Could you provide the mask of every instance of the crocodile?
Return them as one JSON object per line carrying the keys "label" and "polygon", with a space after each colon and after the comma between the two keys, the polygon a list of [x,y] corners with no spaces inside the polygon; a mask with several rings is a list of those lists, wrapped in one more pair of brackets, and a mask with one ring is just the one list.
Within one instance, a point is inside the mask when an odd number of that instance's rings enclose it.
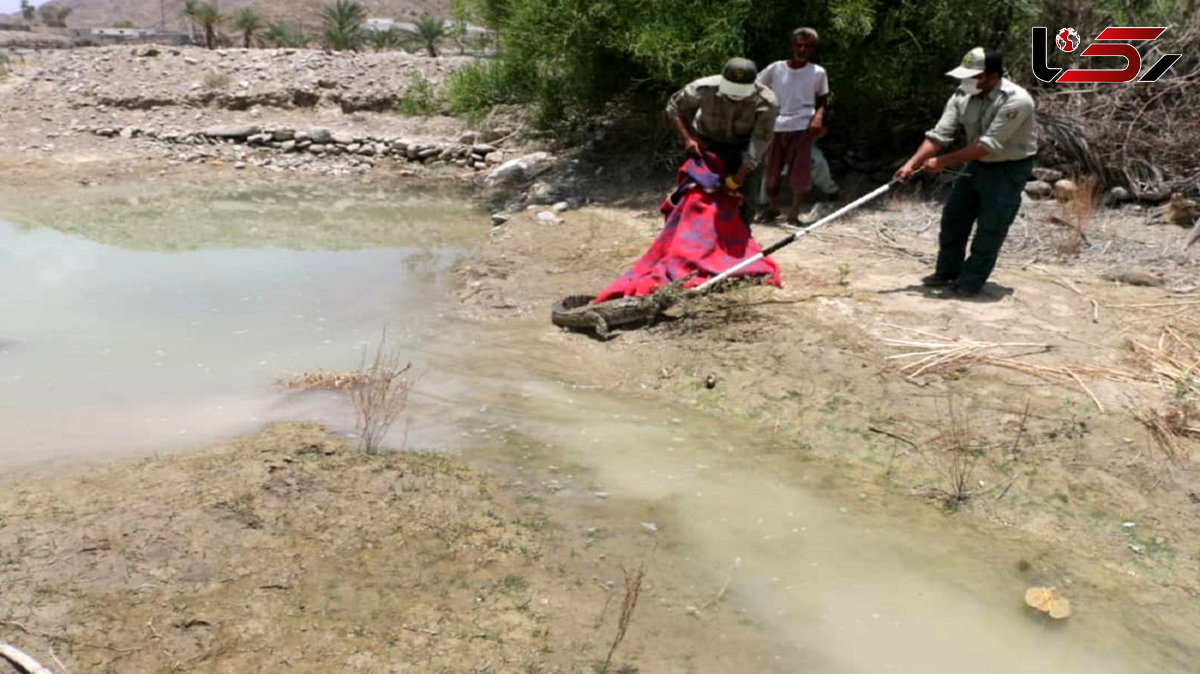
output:
{"label": "crocodile", "polygon": [[570,295],[554,303],[551,312],[551,319],[554,324],[566,328],[580,330],[592,330],[600,339],[610,339],[610,329],[621,326],[646,323],[653,324],[661,313],[678,301],[682,294],[679,290],[687,279],[681,279],[649,295],[617,298],[593,304],[594,295]]}

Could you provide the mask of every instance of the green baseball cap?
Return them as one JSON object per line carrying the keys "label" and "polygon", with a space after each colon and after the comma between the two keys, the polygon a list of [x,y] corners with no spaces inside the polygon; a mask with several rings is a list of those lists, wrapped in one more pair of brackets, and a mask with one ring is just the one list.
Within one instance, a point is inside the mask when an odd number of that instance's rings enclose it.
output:
{"label": "green baseball cap", "polygon": [[745,58],[735,57],[727,61],[722,72],[718,90],[722,95],[732,99],[743,99],[755,92],[754,85],[757,73],[755,62]]}

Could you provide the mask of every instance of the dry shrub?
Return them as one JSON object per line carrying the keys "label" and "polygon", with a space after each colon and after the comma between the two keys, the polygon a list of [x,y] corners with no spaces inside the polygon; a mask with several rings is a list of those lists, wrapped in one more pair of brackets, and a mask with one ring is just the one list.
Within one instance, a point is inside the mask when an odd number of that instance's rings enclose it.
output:
{"label": "dry shrub", "polygon": [[610,666],[614,654],[626,633],[639,597],[645,570],[643,565],[634,572],[625,571],[625,594],[623,599],[621,613],[618,623],[618,629],[609,651],[600,671],[607,672]]}
{"label": "dry shrub", "polygon": [[1060,255],[1069,256],[1077,255],[1088,244],[1087,231],[1095,214],[1101,192],[1101,182],[1096,176],[1082,176],[1071,179],[1076,188],[1073,193],[1061,196],[1058,201],[1058,217],[1051,217],[1051,222],[1060,226],[1061,230],[1053,239],[1053,247]]}
{"label": "dry shrub", "polygon": [[386,331],[377,346],[371,365],[359,368],[366,377],[358,383],[345,389],[356,415],[359,447],[362,451],[370,453],[378,450],[389,429],[400,416],[407,404],[412,381],[404,376],[411,368],[411,362],[401,365],[400,348],[387,346]]}
{"label": "dry shrub", "polygon": [[406,407],[413,380],[405,376],[411,369],[411,362],[402,363],[399,347],[388,346],[385,330],[369,365],[364,361],[358,370],[347,372],[334,372],[323,370],[289,374],[277,382],[286,387],[302,391],[329,390],[344,390],[356,416],[359,450],[370,453],[378,451],[390,428],[401,415]]}
{"label": "dry shrub", "polygon": [[1146,378],[1157,383],[1161,394],[1159,401],[1147,404],[1134,411],[1135,416],[1149,429],[1164,452],[1173,461],[1184,459],[1188,454],[1181,440],[1185,437],[1200,437],[1200,321],[1176,318],[1162,326],[1158,341],[1152,345],[1146,345],[1134,340],[1127,342],[1129,360],[1145,373]]}

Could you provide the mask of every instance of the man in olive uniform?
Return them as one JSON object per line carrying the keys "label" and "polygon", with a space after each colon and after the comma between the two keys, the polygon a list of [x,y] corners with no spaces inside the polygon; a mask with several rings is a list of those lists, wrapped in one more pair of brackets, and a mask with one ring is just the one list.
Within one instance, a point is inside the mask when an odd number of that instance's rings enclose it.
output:
{"label": "man in olive uniform", "polygon": [[778,109],[775,95],[770,88],[756,83],[757,68],[753,62],[744,58],[731,58],[725,65],[722,74],[696,79],[670,97],[666,110],[682,141],[686,152],[700,157],[705,149],[720,157],[725,166],[727,188],[741,193],[743,197],[740,214],[744,224],[749,228],[751,209],[750,196],[757,193],[754,184],[742,189],[748,178],[761,162],[770,142]]}
{"label": "man in olive uniform", "polygon": [[[934,273],[921,279],[924,286],[945,288],[945,296],[967,298],[978,294],[993,270],[1002,245],[1019,208],[1024,185],[1030,179],[1036,152],[1034,101],[1026,90],[1004,77],[1001,53],[978,47],[967,53],[959,66],[945,74],[961,81],[958,89],[950,98],[939,121],[917,150],[895,173],[895,177],[904,183],[919,169],[933,173],[965,163],[965,174],[954,181],[942,212],[936,267]],[[951,144],[957,130],[965,131],[966,147],[951,153],[937,156],[944,146]],[[970,256],[965,256],[970,239]],[[970,233],[976,224],[973,241]]]}

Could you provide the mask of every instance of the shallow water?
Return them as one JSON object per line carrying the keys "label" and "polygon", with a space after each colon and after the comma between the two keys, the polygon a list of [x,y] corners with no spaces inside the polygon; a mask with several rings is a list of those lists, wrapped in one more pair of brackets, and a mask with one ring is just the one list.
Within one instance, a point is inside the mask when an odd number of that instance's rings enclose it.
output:
{"label": "shallow water", "polygon": [[[554,463],[563,495],[587,498],[597,489],[613,501],[629,499],[651,503],[662,518],[652,524],[693,556],[693,562],[709,570],[714,595],[727,573],[733,580],[729,589],[782,644],[779,653],[763,654],[764,663],[790,671],[841,674],[879,672],[1082,672],[1102,674],[1125,672],[1192,672],[1200,652],[1195,606],[1139,608],[1125,595],[1100,590],[1093,580],[1098,570],[1017,540],[1004,540],[965,521],[895,495],[861,493],[833,467],[799,460],[786,440],[757,438],[753,428],[703,418],[685,408],[620,401],[586,390],[521,377],[513,371],[506,395],[489,407],[476,432],[502,437],[513,432],[534,440],[508,449],[509,456]],[[1058,583],[1074,603],[1075,616],[1055,623],[1023,606],[1027,585]],[[1020,560],[1032,561],[1029,571],[1018,571]]]}
{"label": "shallow water", "polygon": [[[346,189],[319,191],[298,187],[89,196],[58,205],[4,203],[0,213],[23,224],[0,223],[0,425],[5,431],[0,463],[123,455],[213,442],[278,419],[317,419],[347,431],[349,411],[338,393],[291,394],[273,382],[288,371],[355,368],[374,347],[384,326],[421,372],[406,441],[417,447],[466,452],[467,459],[542,471],[567,461],[562,497],[585,498],[602,489],[613,503],[633,503],[657,513],[654,525],[716,587],[732,568],[727,606],[740,606],[780,644],[778,652],[760,654],[765,669],[840,674],[879,672],[1187,672],[1197,653],[1196,608],[1165,606],[1156,612],[1098,588],[1095,570],[1066,556],[998,537],[902,497],[860,493],[836,468],[802,460],[786,440],[757,438],[754,429],[704,417],[686,408],[619,399],[536,376],[536,354],[495,332],[448,316],[449,265],[487,232],[487,223],[459,194],[394,194]],[[1022,606],[1025,586],[1066,580],[1077,615],[1053,625]],[[1032,571],[1017,572],[1017,560],[1033,560]]]}
{"label": "shallow water", "polygon": [[[296,199],[274,199],[252,191],[227,194],[186,192],[123,202],[122,218],[111,218],[112,198],[91,198],[63,209],[69,229],[95,233],[110,241],[138,241],[137,249],[100,243],[55,229],[0,223],[0,316],[0,424],[8,441],[0,447],[0,462],[133,453],[208,442],[250,430],[270,420],[342,416],[341,395],[292,396],[274,382],[288,373],[321,368],[341,371],[359,366],[388,329],[389,340],[415,355],[442,336],[436,323],[450,282],[447,272],[463,248],[477,240],[486,225],[460,196],[431,193],[417,209],[411,194],[382,199],[378,193],[339,192]],[[179,252],[146,251],[148,221],[166,212],[172,219],[151,228],[178,232],[161,240]],[[276,240],[296,247],[230,247],[255,228],[279,233]],[[316,240],[360,247],[352,250],[304,250],[313,242],[285,229],[289,222],[297,228],[318,227]],[[323,209],[343,214],[336,236],[327,236],[332,224],[314,225],[307,213]],[[378,241],[422,243],[375,248],[361,247]],[[240,211],[207,209],[221,203],[247,205]],[[5,207],[27,215],[38,208],[7,203]],[[413,211],[424,214],[419,227],[410,226]]]}

